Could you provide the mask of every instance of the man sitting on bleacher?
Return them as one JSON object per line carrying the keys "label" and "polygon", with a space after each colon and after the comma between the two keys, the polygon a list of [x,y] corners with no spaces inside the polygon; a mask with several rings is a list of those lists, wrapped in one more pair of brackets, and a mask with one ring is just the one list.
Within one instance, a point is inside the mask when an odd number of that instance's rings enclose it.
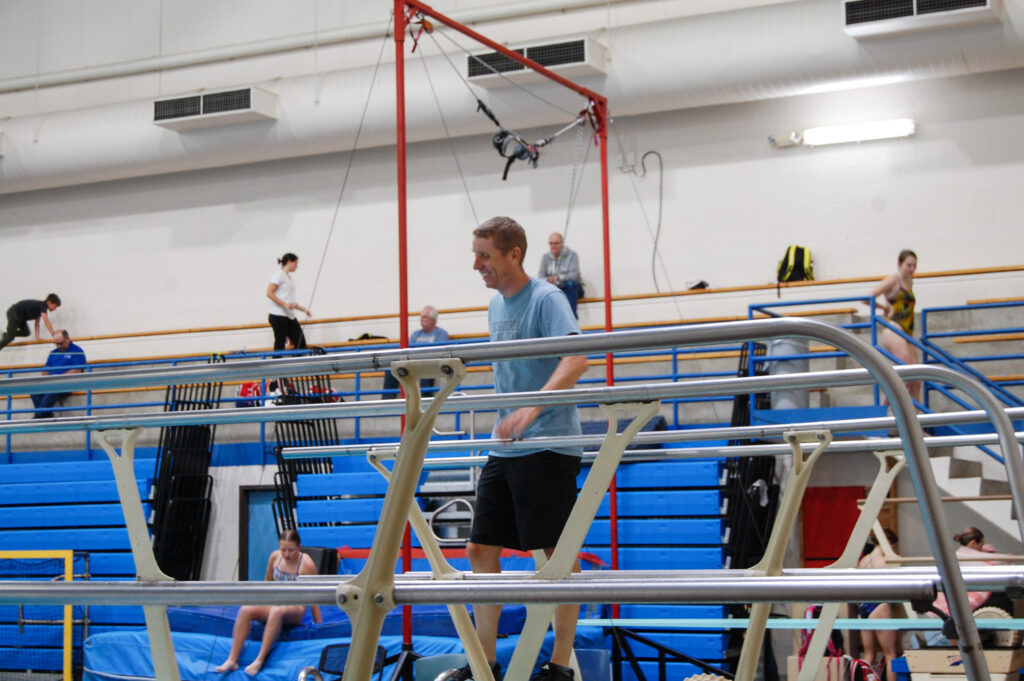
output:
{"label": "man sitting on bleacher", "polygon": [[[49,354],[44,369],[45,375],[58,375],[68,373],[81,373],[86,363],[86,358],[83,350],[71,341],[69,334],[64,328],[54,332],[53,340],[56,346]],[[52,406],[69,396],[70,392],[62,393],[35,394],[31,395],[34,406],[41,411],[36,411],[32,418],[53,418]]]}

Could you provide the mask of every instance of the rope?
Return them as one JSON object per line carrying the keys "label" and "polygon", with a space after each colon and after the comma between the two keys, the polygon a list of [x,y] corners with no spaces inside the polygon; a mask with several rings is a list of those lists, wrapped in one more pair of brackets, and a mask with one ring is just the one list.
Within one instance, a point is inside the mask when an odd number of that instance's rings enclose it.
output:
{"label": "rope", "polygon": [[[579,189],[582,184],[582,176],[585,169],[586,162],[589,157],[590,145],[586,145],[586,152],[582,161],[582,170],[580,164],[579,153],[583,139],[583,119],[582,116],[576,124],[578,126],[576,144],[574,148],[573,157],[572,175],[570,180],[569,195],[566,218],[563,233],[563,240],[567,239],[568,232],[571,216],[579,193]],[[579,169],[579,177],[576,176]]]}
{"label": "rope", "polygon": [[444,116],[440,101],[431,78],[429,69],[423,51],[420,51],[421,62],[443,127],[448,144],[467,198],[471,212],[473,216],[474,225],[480,224],[472,199],[465,176],[461,167],[449,129]]}
{"label": "rope", "polygon": [[657,156],[659,163],[658,208],[658,215],[653,244],[651,262],[651,271],[656,290],[660,293],[655,272],[655,260],[659,250],[658,246],[662,224],[663,196],[663,159],[659,152],[652,150],[643,154],[641,158],[641,168],[643,172],[640,176],[642,179],[646,174],[645,160],[650,155]]}
{"label": "rope", "polygon": [[[657,154],[659,159],[659,193],[658,226],[657,233],[652,230],[651,223],[642,199],[640,195],[635,168],[623,168],[623,172],[630,174],[631,184],[648,232],[651,236],[653,244],[652,257],[652,276],[655,282],[655,287],[659,291],[653,265],[656,258],[663,271],[669,290],[676,290],[673,284],[658,245],[659,240],[663,199],[662,190],[663,178],[663,171],[662,158],[658,152],[646,152],[642,158],[651,153]],[[609,128],[613,133],[619,148],[620,153],[625,159],[625,150],[613,119],[609,117]],[[684,318],[678,297],[673,295],[671,298],[680,320]],[[712,401],[711,407],[716,419],[721,420],[719,413],[719,403]],[[696,360],[697,373],[702,376],[706,375],[701,360]]]}
{"label": "rope", "polygon": [[393,18],[393,14],[389,20],[370,84],[369,92],[366,97],[353,144],[353,148],[349,155],[348,161],[341,186],[339,190],[326,241],[321,257],[319,265],[307,306],[307,310],[311,309],[321,274],[325,263],[326,257],[336,224],[342,200],[352,167],[365,121],[369,104],[381,65],[384,52],[389,40]]}
{"label": "rope", "polygon": [[[501,157],[508,159],[501,179],[506,181],[510,168],[516,159],[527,161],[535,168],[539,158],[539,149],[551,143],[560,136],[577,125],[581,125],[587,120],[593,120],[589,107],[579,114],[574,121],[551,135],[536,142],[531,143],[517,132],[503,126],[491,109],[477,96],[471,85],[454,64],[449,56],[439,45],[431,29],[425,32],[430,37],[438,51],[445,59],[477,103],[477,110],[487,116],[500,130],[492,137],[492,142]],[[464,48],[449,37],[445,36],[453,44],[485,67],[501,77],[514,86],[558,110],[566,110],[538,96],[509,79],[475,55],[471,54]],[[433,83],[429,84],[433,92]],[[435,91],[434,96],[436,102],[437,96]],[[421,29],[418,39],[423,32]]]}

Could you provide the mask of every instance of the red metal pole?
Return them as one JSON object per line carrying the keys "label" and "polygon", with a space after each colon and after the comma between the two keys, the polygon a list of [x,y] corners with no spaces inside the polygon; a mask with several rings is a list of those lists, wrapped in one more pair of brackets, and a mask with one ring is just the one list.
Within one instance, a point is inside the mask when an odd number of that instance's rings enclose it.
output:
{"label": "red metal pole", "polygon": [[[610,260],[611,256],[610,241],[609,193],[608,162],[608,140],[607,136],[608,120],[607,100],[594,101],[596,117],[599,126],[597,132],[600,149],[601,171],[602,233],[603,243],[605,331],[612,331],[611,278]],[[609,486],[610,541],[611,566],[613,570],[619,569],[618,523],[617,504],[617,481],[614,475]],[[613,353],[608,353],[605,358],[606,374],[606,384],[612,386],[615,382]],[[613,617],[619,617],[619,604],[613,604]],[[617,428],[618,423],[609,423],[609,429]]]}
{"label": "red metal pole", "polygon": [[[404,37],[406,26],[405,0],[394,0],[394,24],[396,92],[396,144],[397,168],[399,301],[400,347],[408,347],[408,294],[407,253],[406,134],[404,72]],[[406,523],[402,549],[402,562],[403,572],[411,571],[411,527]],[[403,644],[410,647],[412,638],[412,614],[410,606],[403,606]]]}

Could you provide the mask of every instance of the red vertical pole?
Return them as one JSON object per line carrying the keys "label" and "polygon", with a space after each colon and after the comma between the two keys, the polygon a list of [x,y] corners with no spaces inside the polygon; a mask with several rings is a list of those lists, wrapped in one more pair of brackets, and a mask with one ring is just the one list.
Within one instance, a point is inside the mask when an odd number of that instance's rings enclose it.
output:
{"label": "red vertical pole", "polygon": [[[406,135],[404,69],[404,36],[406,28],[405,0],[394,0],[394,22],[396,94],[396,143],[397,167],[399,302],[400,348],[408,347],[408,297],[407,252]],[[411,536],[410,525],[406,523],[402,549],[402,562],[403,572],[411,571]],[[411,646],[412,634],[412,615],[410,606],[403,606],[403,645],[407,648]]]}
{"label": "red vertical pole", "polygon": [[[609,212],[608,141],[607,137],[608,113],[606,100],[594,101],[594,106],[599,128],[597,132],[600,149],[601,171],[602,236],[603,240],[604,293],[605,331],[612,331],[613,327],[612,322],[610,222]],[[617,478],[613,476],[609,488],[609,503],[611,568],[615,570],[619,569],[618,523],[617,504]],[[606,374],[606,384],[612,386],[615,382],[613,353],[607,353],[605,358]],[[619,604],[613,604],[612,617],[619,617]],[[617,428],[618,423],[609,423],[609,429]]]}

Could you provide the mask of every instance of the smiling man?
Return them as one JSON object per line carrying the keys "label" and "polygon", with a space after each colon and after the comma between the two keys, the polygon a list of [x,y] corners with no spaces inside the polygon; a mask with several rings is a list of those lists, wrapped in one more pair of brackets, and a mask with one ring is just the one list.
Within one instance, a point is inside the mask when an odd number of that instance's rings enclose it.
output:
{"label": "smiling man", "polygon": [[[582,452],[580,447],[527,450],[492,449],[478,483],[474,521],[466,552],[475,573],[500,573],[500,553],[506,547],[521,550],[543,549],[550,557],[577,497],[576,483]],[[474,269],[480,273],[486,287],[497,290],[489,305],[489,327],[491,341],[568,336],[580,333],[566,298],[555,285],[527,275],[522,266],[528,243],[523,228],[509,217],[495,217],[480,225],[473,233]],[[587,368],[585,355],[494,362],[494,379],[497,393],[565,389],[572,388]],[[567,406],[502,409],[492,434],[495,439],[512,440],[549,436],[579,435],[581,431],[576,407]],[[535,678],[547,681],[570,681],[574,676],[569,664],[580,606],[568,604],[557,607],[555,618],[555,643],[550,661],[544,663]],[[496,660],[496,641],[501,605],[476,605],[474,611],[477,632],[497,679],[500,672]],[[460,681],[472,678],[468,665],[453,678]]]}

